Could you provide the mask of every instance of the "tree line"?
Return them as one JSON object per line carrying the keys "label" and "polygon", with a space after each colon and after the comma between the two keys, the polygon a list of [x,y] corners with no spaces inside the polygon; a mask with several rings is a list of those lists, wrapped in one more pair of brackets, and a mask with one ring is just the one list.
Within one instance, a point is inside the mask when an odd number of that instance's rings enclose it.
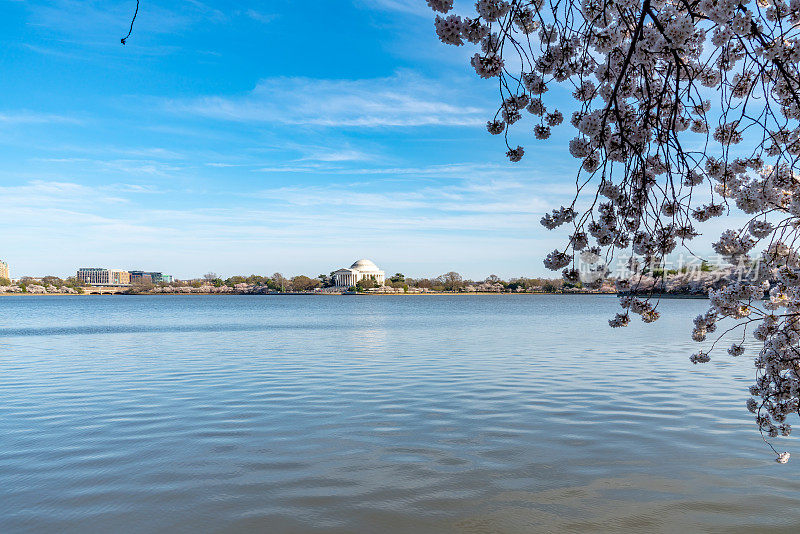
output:
{"label": "tree line", "polygon": [[[463,291],[472,286],[473,290],[498,291],[535,291],[552,292],[568,287],[579,287],[579,284],[565,284],[562,279],[516,277],[505,280],[494,274],[478,280],[466,278],[457,272],[453,271],[434,277],[422,277],[416,278],[397,273],[387,278],[383,285],[396,289],[408,289],[415,288],[423,290],[453,292]],[[198,288],[206,286],[235,288],[242,285],[259,287],[276,292],[300,292],[335,287],[333,272],[314,277],[303,275],[288,277],[276,272],[271,275],[236,275],[225,278],[213,272],[209,272],[199,278],[155,283],[146,278],[131,284],[130,293],[142,293],[150,291],[156,287],[189,287]],[[15,285],[24,291],[29,286],[51,286],[59,289],[68,288],[81,292],[87,284],[73,276],[65,278],[49,275],[39,278],[25,276],[13,285],[11,280],[0,278],[0,286],[10,286]],[[371,278],[361,280],[349,290],[366,291],[381,286],[378,282]]]}
{"label": "tree line", "polygon": [[[397,289],[419,288],[434,291],[462,291],[468,286],[490,285],[496,290],[519,291],[534,289],[545,291],[554,291],[565,287],[564,281],[560,279],[518,277],[505,280],[493,274],[481,280],[474,280],[466,278],[457,272],[452,271],[436,277],[423,277],[417,278],[409,277],[399,272],[386,279],[383,285]],[[218,287],[225,286],[234,287],[238,284],[265,286],[275,291],[308,291],[317,289],[335,287],[332,271],[328,274],[320,274],[314,278],[304,275],[300,275],[288,278],[280,273],[275,273],[270,276],[251,275],[247,276],[234,276],[224,279],[215,273],[207,273],[202,279],[189,281],[189,285],[208,284]],[[365,278],[350,289],[367,290],[379,287],[379,283],[371,278]],[[184,285],[188,282],[175,282]]]}

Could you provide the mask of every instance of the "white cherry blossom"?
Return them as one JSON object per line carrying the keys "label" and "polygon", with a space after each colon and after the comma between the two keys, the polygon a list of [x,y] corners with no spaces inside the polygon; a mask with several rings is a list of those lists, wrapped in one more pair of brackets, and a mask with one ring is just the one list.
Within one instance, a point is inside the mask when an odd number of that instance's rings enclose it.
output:
{"label": "white cherry blossom", "polygon": [[[689,359],[696,364],[708,362],[716,350],[737,357],[752,351],[744,339],[755,339],[761,348],[753,350],[755,378],[747,405],[766,439],[790,434],[789,418],[800,410],[800,90],[800,0],[698,0],[569,0],[549,3],[542,0],[477,0],[472,13],[451,14],[453,0],[426,0],[435,12],[434,30],[445,44],[475,47],[470,63],[478,75],[500,88],[496,115],[487,119],[486,131],[505,140],[508,160],[520,162],[527,152],[514,138],[523,137],[532,142],[548,140],[561,128],[572,128],[568,150],[574,159],[578,186],[573,202],[541,218],[546,229],[568,226],[568,242],[546,256],[544,265],[575,281],[579,256],[610,262],[614,255],[630,257],[629,265],[660,265],[676,250],[690,250],[691,241],[703,232],[703,224],[736,210],[750,217],[744,227],[725,229],[712,246],[731,266],[709,292],[709,311],[694,319],[693,339],[706,345]],[[622,311],[608,322],[613,327],[625,327],[635,315],[649,323],[660,315],[647,296],[621,295]],[[741,335],[742,342],[717,346],[720,330]],[[635,291],[638,267],[632,281],[616,280],[618,292]],[[789,460],[789,453],[775,453],[780,464]],[[602,276],[610,269],[598,263],[595,272]],[[563,95],[568,94],[573,106],[564,106]]]}

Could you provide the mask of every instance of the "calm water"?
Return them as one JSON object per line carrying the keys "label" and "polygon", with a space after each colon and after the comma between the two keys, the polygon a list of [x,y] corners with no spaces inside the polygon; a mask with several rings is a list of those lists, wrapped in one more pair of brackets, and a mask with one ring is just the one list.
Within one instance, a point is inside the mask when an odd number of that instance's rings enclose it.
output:
{"label": "calm water", "polygon": [[784,467],[775,463],[754,428],[744,403],[753,372],[749,359],[720,358],[704,366],[692,366],[686,358],[697,346],[689,340],[690,319],[705,307],[704,301],[671,300],[660,305],[664,318],[654,325],[637,324],[621,333],[606,326],[617,305],[613,296],[508,296],[306,297],[300,296],[0,297],[0,532],[207,532],[336,533],[719,532],[798,532],[800,528],[800,450],[795,439],[780,443],[797,457]]}

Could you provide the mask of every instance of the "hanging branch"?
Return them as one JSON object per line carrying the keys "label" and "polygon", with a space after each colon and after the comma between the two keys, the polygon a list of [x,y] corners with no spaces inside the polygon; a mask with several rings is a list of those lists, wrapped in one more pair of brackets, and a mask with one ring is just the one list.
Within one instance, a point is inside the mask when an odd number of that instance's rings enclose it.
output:
{"label": "hanging branch", "polygon": [[[647,324],[660,318],[652,296],[666,288],[667,262],[682,249],[693,255],[690,241],[699,236],[703,223],[737,208],[750,217],[744,225],[731,224],[712,245],[721,262],[728,264],[714,287],[699,274],[693,282],[709,290],[709,311],[694,318],[692,340],[702,343],[710,336],[721,340],[717,324],[754,325],[756,378],[747,404],[762,435],[771,438],[790,435],[789,415],[800,414],[800,0],[765,0],[476,0],[469,17],[451,14],[455,0],[425,0],[438,14],[433,25],[440,40],[452,46],[477,46],[470,62],[479,77],[499,80],[498,109],[485,126],[489,134],[502,135],[509,160],[515,163],[525,157],[525,148],[509,142],[514,125],[529,113],[534,137],[544,142],[565,119],[563,111],[545,106],[557,103],[568,106],[573,135],[568,151],[576,160],[575,195],[570,203],[545,215],[540,222],[547,228],[567,227],[566,243],[546,256],[544,266],[561,271],[565,281],[599,288],[616,258],[621,309],[608,325],[623,328],[637,315]],[[716,342],[689,357],[692,363],[708,363]],[[548,100],[548,89],[570,90],[575,101]],[[728,355],[739,356],[751,348],[741,341],[728,347]],[[790,459],[787,451],[776,458],[782,464]]]}
{"label": "hanging branch", "polygon": [[125,45],[127,40],[130,36],[132,32],[133,27],[136,17],[138,13],[139,5],[139,0],[137,0],[136,3],[136,8],[132,19],[130,25],[129,31],[127,35],[121,39],[121,45]]}

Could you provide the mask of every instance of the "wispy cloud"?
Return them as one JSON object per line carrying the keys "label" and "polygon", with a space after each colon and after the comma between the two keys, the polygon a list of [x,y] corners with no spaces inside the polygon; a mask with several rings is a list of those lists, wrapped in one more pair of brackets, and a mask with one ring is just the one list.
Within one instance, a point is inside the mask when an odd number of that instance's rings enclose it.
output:
{"label": "wispy cloud", "polygon": [[453,84],[446,85],[439,81],[428,79],[407,71],[400,71],[391,77],[354,80],[341,80],[279,77],[262,80],[249,94],[234,97],[212,96],[185,101],[169,100],[164,107],[175,112],[231,121],[246,122],[262,122],[331,127],[369,127],[446,126],[475,126],[484,122],[486,114],[481,108],[462,105]]}
{"label": "wispy cloud", "polygon": [[[81,42],[87,42],[102,36],[105,43],[105,36],[116,35],[130,22],[136,2],[114,2],[94,0],[53,0],[46,2],[26,2],[30,15],[30,24],[50,29],[59,34],[80,37]],[[146,8],[139,11],[136,21],[136,25],[140,33],[149,34],[154,32],[165,33],[180,31],[199,21],[216,20],[225,20],[224,12],[196,0],[188,0],[166,5],[148,2]],[[112,42],[119,45],[119,37]]]}
{"label": "wispy cloud", "polygon": [[[423,213],[435,220],[445,219],[447,227],[471,228],[475,230],[502,227],[515,227],[521,221],[530,226],[534,220],[551,207],[551,203],[540,196],[530,194],[530,184],[515,180],[485,180],[463,179],[449,185],[414,187],[406,190],[382,191],[376,182],[366,182],[323,186],[281,187],[259,191],[253,196],[278,201],[282,204],[315,208],[315,213],[320,213],[319,209],[331,209],[339,214],[344,207],[351,213],[358,213],[360,218],[368,213],[376,213],[380,217],[392,213],[396,217],[405,215],[409,220],[418,220],[412,212]],[[486,220],[473,218],[476,214],[493,215]],[[460,226],[451,224],[458,219],[463,219]],[[473,227],[469,221],[481,225]],[[429,220],[424,224],[431,228]]]}
{"label": "wispy cloud", "polygon": [[90,199],[94,202],[103,204],[126,202],[125,199],[113,194],[107,189],[92,188],[78,183],[57,181],[34,180],[21,185],[0,187],[0,196],[8,207],[31,206],[37,207],[55,205],[67,205],[71,203],[85,201]]}
{"label": "wispy cloud", "polygon": [[37,161],[59,164],[63,168],[69,165],[75,165],[94,171],[100,171],[138,175],[162,176],[162,177],[171,175],[176,172],[182,170],[182,166],[151,159],[131,159],[127,158],[107,159],[101,159],[78,157],[69,157],[65,158],[40,158]]}
{"label": "wispy cloud", "polygon": [[360,4],[367,8],[374,9],[380,9],[405,13],[422,16],[432,17],[432,11],[430,7],[426,5],[425,0],[359,0]]}
{"label": "wispy cloud", "polygon": [[244,13],[247,17],[259,22],[263,23],[267,23],[271,22],[277,18],[275,14],[270,13],[266,13],[253,9],[247,9]]}
{"label": "wispy cloud", "polygon": [[75,118],[56,114],[35,112],[31,111],[14,111],[12,112],[0,112],[0,125],[6,124],[10,125],[27,124],[67,123],[80,124],[79,120]]}
{"label": "wispy cloud", "polygon": [[368,161],[374,157],[362,151],[352,149],[342,149],[338,150],[325,148],[311,148],[305,156],[299,159],[302,161],[337,162],[347,162]]}

